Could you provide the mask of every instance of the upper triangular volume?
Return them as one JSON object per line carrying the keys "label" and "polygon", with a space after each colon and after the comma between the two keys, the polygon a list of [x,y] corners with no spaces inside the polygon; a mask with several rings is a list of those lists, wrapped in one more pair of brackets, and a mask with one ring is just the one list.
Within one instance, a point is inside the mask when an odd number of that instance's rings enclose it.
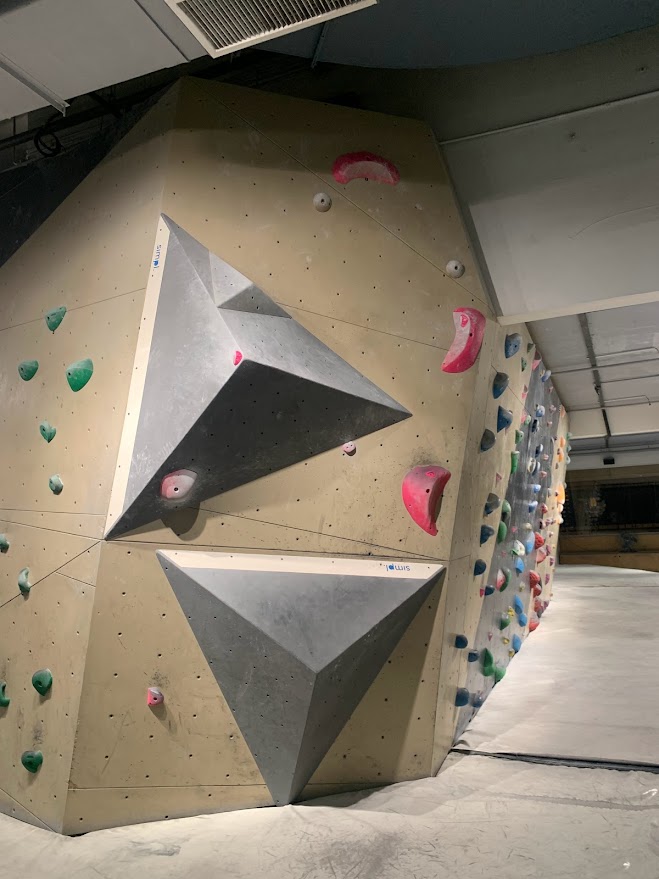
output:
{"label": "upper triangular volume", "polygon": [[[254,284],[165,217],[168,241],[160,250],[147,295],[144,313],[153,315],[151,326],[140,327],[150,338],[143,376],[134,371],[133,382],[140,382],[140,394],[131,405],[140,409],[137,420],[124,425],[119,465],[124,469],[115,479],[106,536],[110,538],[162,517],[181,505],[191,505],[409,417],[405,409],[297,323]],[[189,477],[185,492],[167,494],[162,480],[183,470]]]}
{"label": "upper triangular volume", "polygon": [[242,731],[276,804],[285,804],[297,798],[436,583],[442,578],[442,566],[412,563],[404,573],[383,562],[365,561],[158,551],[158,557],[201,648]]}

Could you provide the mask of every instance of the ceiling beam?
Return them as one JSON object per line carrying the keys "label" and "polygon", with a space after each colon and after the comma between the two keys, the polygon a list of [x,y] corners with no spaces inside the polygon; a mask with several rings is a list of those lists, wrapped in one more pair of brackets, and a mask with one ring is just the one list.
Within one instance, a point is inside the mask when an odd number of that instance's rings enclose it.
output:
{"label": "ceiling beam", "polygon": [[633,294],[605,299],[595,300],[587,302],[577,301],[571,305],[566,305],[562,308],[531,312],[530,311],[511,315],[499,315],[497,319],[500,325],[506,326],[524,322],[537,321],[572,315],[579,315],[586,309],[588,313],[636,305],[659,302],[659,290],[645,293]]}

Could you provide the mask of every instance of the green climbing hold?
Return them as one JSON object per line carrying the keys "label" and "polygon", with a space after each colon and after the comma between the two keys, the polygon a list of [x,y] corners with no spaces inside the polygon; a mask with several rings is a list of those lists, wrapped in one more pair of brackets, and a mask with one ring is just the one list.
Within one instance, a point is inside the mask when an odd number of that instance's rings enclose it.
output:
{"label": "green climbing hold", "polygon": [[505,540],[507,536],[508,528],[504,521],[500,521],[498,528],[497,535],[497,543],[501,543]]}
{"label": "green climbing hold", "polygon": [[493,675],[495,670],[493,656],[489,649],[485,648],[482,653],[481,659],[482,663],[482,671],[483,675],[487,677]]}
{"label": "green climbing hold", "polygon": [[35,690],[43,697],[51,688],[53,681],[53,677],[51,671],[48,669],[41,669],[34,673],[32,677],[32,684]]}
{"label": "green climbing hold", "polygon": [[55,474],[49,478],[49,487],[53,494],[58,495],[63,491],[63,483],[59,475]]}
{"label": "green climbing hold", "polygon": [[8,707],[10,703],[10,698],[6,696],[6,687],[7,685],[5,681],[0,681],[0,707]]}
{"label": "green climbing hold", "polygon": [[522,441],[523,437],[524,436],[522,431],[518,429],[515,432],[515,445],[517,445]]}
{"label": "green climbing hold", "polygon": [[533,349],[535,346],[533,342],[531,341],[532,342],[528,342],[526,347],[527,353],[530,353]]}
{"label": "green climbing hold", "polygon": [[37,773],[43,762],[43,755],[41,751],[28,750],[23,753],[21,757],[21,762],[25,769],[32,773]]}
{"label": "green climbing hold", "polygon": [[499,629],[502,631],[506,629],[510,624],[511,620],[507,613],[501,615],[499,622]]}
{"label": "green climbing hold", "polygon": [[31,587],[29,580],[29,568],[25,568],[20,571],[18,578],[18,583],[19,589],[22,594],[29,594]]}
{"label": "green climbing hold", "polygon": [[507,517],[511,515],[511,506],[509,502],[504,498],[501,505],[501,510],[502,518],[506,519]]}
{"label": "green climbing hold", "polygon": [[521,371],[525,371],[528,365],[527,361],[523,356],[521,359]]}
{"label": "green climbing hold", "polygon": [[511,452],[511,470],[510,468],[511,475],[517,472],[520,454],[521,453],[517,450]]}
{"label": "green climbing hold", "polygon": [[37,372],[39,368],[39,364],[37,360],[25,360],[18,364],[18,371],[21,378],[26,382],[31,380]]}
{"label": "green climbing hold", "polygon": [[61,323],[67,312],[66,306],[61,306],[51,310],[46,313],[45,318],[48,328],[54,333]]}
{"label": "green climbing hold", "polygon": [[50,443],[54,438],[56,434],[56,428],[51,425],[48,421],[44,421],[39,424],[39,429],[42,436],[47,443]]}
{"label": "green climbing hold", "polygon": [[493,670],[494,677],[495,679],[495,683],[498,683],[502,680],[506,673],[505,667],[499,666],[495,666]]}
{"label": "green climbing hold", "polygon": [[10,542],[3,532],[0,536],[0,552],[4,553],[8,552],[10,546]]}
{"label": "green climbing hold", "polygon": [[78,392],[88,383],[92,376],[94,367],[91,359],[87,358],[82,360],[74,362],[67,367],[66,372],[67,380],[70,387],[74,392]]}
{"label": "green climbing hold", "polygon": [[500,592],[505,590],[508,586],[510,582],[511,576],[511,570],[507,568],[502,568],[500,569],[503,574],[503,582],[499,587]]}

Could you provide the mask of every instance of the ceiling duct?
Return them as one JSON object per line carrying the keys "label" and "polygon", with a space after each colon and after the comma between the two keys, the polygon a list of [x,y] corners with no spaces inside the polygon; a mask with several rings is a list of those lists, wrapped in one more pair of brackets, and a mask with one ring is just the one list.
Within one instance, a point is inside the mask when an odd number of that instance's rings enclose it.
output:
{"label": "ceiling duct", "polygon": [[378,0],[164,0],[212,57],[217,57],[308,27],[312,26],[375,4]]}

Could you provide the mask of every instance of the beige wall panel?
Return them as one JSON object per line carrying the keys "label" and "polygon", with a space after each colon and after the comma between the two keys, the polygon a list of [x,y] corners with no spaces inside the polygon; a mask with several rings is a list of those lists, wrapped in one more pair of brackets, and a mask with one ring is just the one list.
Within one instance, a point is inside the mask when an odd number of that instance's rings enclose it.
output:
{"label": "beige wall panel", "polygon": [[311,204],[319,183],[317,177],[267,139],[193,85],[188,85],[187,97],[178,119],[178,129],[172,136],[172,155],[163,202],[163,211],[205,245],[249,277],[280,303],[447,349],[453,338],[452,310],[462,304],[488,308],[337,192],[330,212],[318,213]]}
{"label": "beige wall panel", "polygon": [[[154,547],[121,542],[103,544],[73,762],[70,786],[78,788],[261,785],[263,780],[156,557]],[[165,704],[151,709],[146,703],[147,686],[160,686],[165,696]]]}
{"label": "beige wall panel", "polygon": [[70,311],[57,333],[63,332],[75,309],[144,288],[146,283],[163,185],[163,171],[169,144],[163,133],[170,124],[176,95],[175,89],[147,114],[54,212],[0,270],[0,329],[32,321],[42,322],[45,333],[44,312],[64,303]]}
{"label": "beige wall panel", "polygon": [[[10,543],[9,551],[0,554],[0,606],[14,597],[18,603],[38,603],[37,590],[42,582],[50,575],[59,570],[94,546],[92,539],[29,526],[19,525],[0,519],[0,532],[5,534]],[[18,574],[24,568],[29,568],[30,575],[29,580],[35,591],[24,598],[20,595],[18,585]]]}
{"label": "beige wall panel", "polygon": [[45,830],[51,830],[51,828],[42,821],[35,815],[3,791],[0,788],[0,812],[25,823],[38,827]]}
{"label": "beige wall panel", "polygon": [[102,545],[102,541],[99,541],[88,549],[66,564],[60,569],[60,573],[66,576],[91,585],[95,585]]}
{"label": "beige wall panel", "polygon": [[[10,705],[0,711],[3,746],[0,750],[0,777],[5,792],[53,829],[60,830],[65,806],[77,714],[94,592],[93,588],[60,574],[55,573],[34,588],[27,602],[20,597],[0,608],[0,627],[3,633],[0,655],[0,678],[7,681],[7,694],[11,700]],[[31,685],[32,674],[40,668],[50,668],[54,681],[47,697],[41,697]],[[20,763],[21,754],[27,749],[40,749],[44,756],[43,764],[37,774],[28,773]]]}
{"label": "beige wall panel", "polygon": [[30,526],[59,533],[73,534],[94,539],[102,539],[105,520],[104,515],[82,514],[74,514],[28,510],[0,509],[0,519],[13,524]]}
{"label": "beige wall panel", "polygon": [[[459,259],[468,269],[458,283],[482,299],[486,300],[443,161],[431,130],[420,121],[285,97],[274,99],[270,94],[252,89],[198,81],[200,87],[215,100],[229,108],[255,128],[262,140],[271,140],[320,178],[331,195],[337,190],[425,258],[443,271],[448,260]],[[368,151],[389,159],[399,170],[402,179],[395,187],[357,179],[344,187],[333,179],[332,170],[333,160],[344,153]]]}
{"label": "beige wall panel", "polygon": [[[67,315],[54,335],[42,320],[0,332],[0,392],[5,402],[0,413],[0,447],[11,450],[12,467],[7,468],[0,484],[0,508],[74,514],[103,514],[107,508],[129,385],[133,356],[142,307],[143,290],[82,308]],[[65,370],[70,362],[89,356],[94,362],[94,374],[85,388],[75,394],[67,384]],[[35,357],[41,366],[31,382],[23,382],[17,371],[18,362]],[[39,434],[39,422],[45,419],[57,428],[57,436],[47,444]],[[62,493],[56,497],[49,489],[48,478],[57,472],[65,485]]]}

